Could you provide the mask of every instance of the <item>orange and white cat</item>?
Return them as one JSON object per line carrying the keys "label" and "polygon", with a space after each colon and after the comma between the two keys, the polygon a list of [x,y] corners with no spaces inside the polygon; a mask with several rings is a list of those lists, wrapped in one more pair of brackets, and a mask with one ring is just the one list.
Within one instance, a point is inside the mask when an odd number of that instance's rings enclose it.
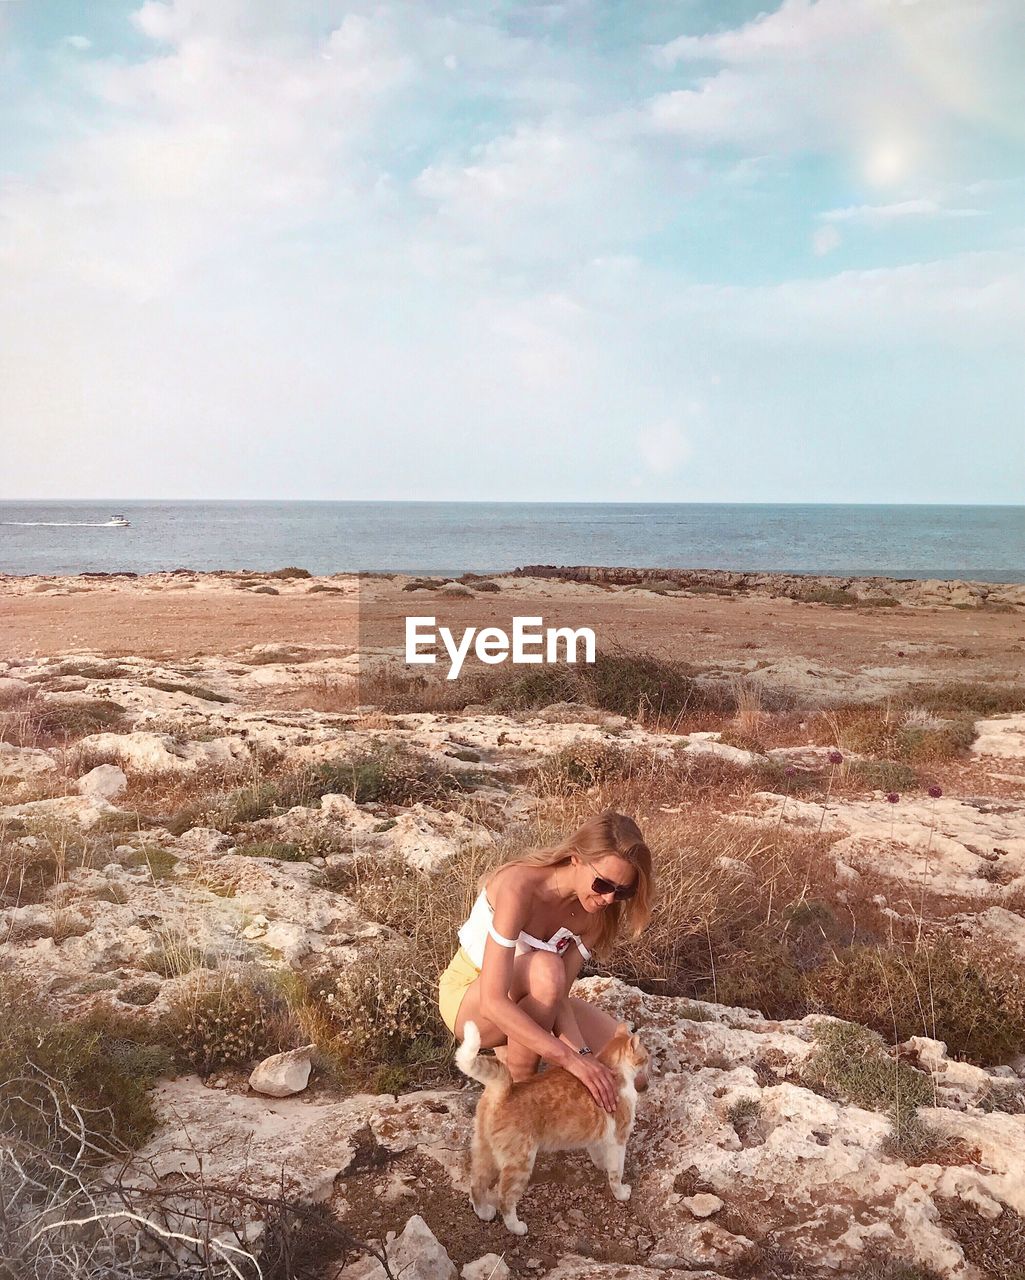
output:
{"label": "orange and white cat", "polygon": [[538,1151],[587,1150],[597,1168],[607,1174],[613,1197],[627,1201],[632,1189],[622,1181],[626,1145],[634,1124],[638,1087],[646,1089],[649,1055],[639,1038],[623,1023],[597,1058],[619,1078],[616,1113],[606,1113],[593,1099],[586,1087],[567,1071],[555,1067],[516,1084],[499,1060],[479,1056],[480,1037],[477,1025],[468,1021],[455,1061],[462,1072],[486,1086],[477,1106],[471,1152],[471,1200],[476,1215],[486,1222],[494,1219],[498,1207],[509,1232],[523,1236],[528,1229],[517,1217],[517,1204],[528,1184]]}

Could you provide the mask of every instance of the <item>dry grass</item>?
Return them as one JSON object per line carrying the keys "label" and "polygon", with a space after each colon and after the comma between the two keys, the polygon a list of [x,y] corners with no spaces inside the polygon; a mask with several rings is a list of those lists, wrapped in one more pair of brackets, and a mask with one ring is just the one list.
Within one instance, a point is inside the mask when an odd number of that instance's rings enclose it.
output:
{"label": "dry grass", "polygon": [[608,712],[667,726],[702,712],[731,716],[736,709],[734,694],[728,683],[698,680],[699,673],[688,664],[647,653],[629,653],[618,650],[599,654],[594,665],[561,664],[536,668],[467,666],[458,680],[407,674],[404,670],[378,664],[362,671],[356,681],[323,680],[284,695],[280,705],[343,713],[359,706],[372,706],[390,714],[458,714],[470,705],[498,714],[523,715],[559,702],[579,702]]}
{"label": "dry grass", "polygon": [[974,721],[961,715],[957,720],[927,719],[921,714],[929,709],[921,705],[910,705],[903,699],[894,699],[880,704],[857,704],[830,709],[816,718],[811,727],[816,740],[836,746],[839,750],[914,765],[936,764],[966,756],[975,737]]}
{"label": "dry grass", "polygon": [[734,693],[737,709],[733,721],[733,727],[737,733],[750,740],[760,741],[765,715],[762,704],[762,691],[759,685],[748,681],[736,683]]}
{"label": "dry grass", "polygon": [[549,795],[530,843],[553,843],[594,811],[609,808],[635,816],[655,854],[658,883],[656,912],[648,930],[636,942],[623,941],[607,961],[608,971],[655,992],[708,998],[755,1008],[773,1017],[798,1017],[824,1011],[870,1027],[892,1043],[918,1033],[947,1041],[953,1054],[988,1063],[1006,1061],[1025,1037],[1025,983],[1018,970],[963,946],[955,950],[929,920],[911,914],[900,924],[880,914],[868,880],[856,902],[843,901],[831,849],[836,836],[778,825],[774,828],[735,822],[723,811],[742,807],[754,782],[749,775],[705,762],[696,776],[671,759],[661,766],[605,779],[588,790]]}
{"label": "dry grass", "polygon": [[25,822],[19,820],[0,824],[0,905],[7,907],[43,902],[55,886],[66,882],[70,871],[76,867],[104,865],[111,860],[115,840],[112,833],[94,828],[86,833],[78,824],[36,820]]}
{"label": "dry grass", "polygon": [[46,749],[67,744],[87,735],[105,731],[122,731],[126,726],[124,708],[110,700],[98,698],[47,698],[32,690],[8,701],[0,713],[0,740],[15,746]]}
{"label": "dry grass", "polygon": [[1008,1205],[1004,1205],[999,1216],[992,1220],[984,1217],[973,1207],[958,1199],[940,1199],[938,1204],[942,1226],[953,1236],[964,1252],[966,1257],[982,1274],[995,1280],[1020,1280],[1025,1274],[1025,1218]]}

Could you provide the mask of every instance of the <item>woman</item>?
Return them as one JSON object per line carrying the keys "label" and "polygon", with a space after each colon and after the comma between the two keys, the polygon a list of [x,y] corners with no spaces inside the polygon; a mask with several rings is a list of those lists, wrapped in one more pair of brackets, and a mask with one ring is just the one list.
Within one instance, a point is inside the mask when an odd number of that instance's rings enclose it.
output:
{"label": "woman", "polygon": [[533,1075],[541,1059],[570,1071],[586,1085],[596,1102],[613,1112],[616,1101],[614,1076],[595,1058],[617,1029],[616,1021],[593,1005],[569,996],[570,987],[591,953],[608,951],[624,924],[629,937],[637,937],[650,919],[653,883],[651,854],[635,821],[611,810],[588,819],[573,835],[555,847],[537,850],[499,866],[488,878],[459,934],[460,948],[439,981],[439,1004],[444,1022],[460,1041],[468,1020],[478,1026],[483,1048],[505,1047],[504,1060],[515,1081]]}

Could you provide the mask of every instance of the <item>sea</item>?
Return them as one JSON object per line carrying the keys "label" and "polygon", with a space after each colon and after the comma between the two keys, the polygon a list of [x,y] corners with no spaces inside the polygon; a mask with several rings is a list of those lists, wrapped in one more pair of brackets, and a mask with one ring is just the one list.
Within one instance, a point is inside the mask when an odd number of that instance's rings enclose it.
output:
{"label": "sea", "polygon": [[[530,564],[738,570],[1025,582],[1025,506],[518,503],[326,501],[0,501],[0,572],[15,575],[191,569],[266,570],[295,565],[319,574],[361,571],[444,573],[497,573]],[[109,524],[114,513],[126,517],[128,528]]]}

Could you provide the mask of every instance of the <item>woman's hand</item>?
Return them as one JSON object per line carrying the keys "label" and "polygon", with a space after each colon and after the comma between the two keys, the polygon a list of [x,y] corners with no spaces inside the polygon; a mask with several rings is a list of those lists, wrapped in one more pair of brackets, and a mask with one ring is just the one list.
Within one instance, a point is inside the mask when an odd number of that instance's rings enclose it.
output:
{"label": "woman's hand", "polygon": [[618,1100],[617,1083],[616,1078],[610,1070],[592,1056],[571,1052],[568,1058],[562,1065],[585,1085],[598,1105],[611,1114],[615,1112]]}

